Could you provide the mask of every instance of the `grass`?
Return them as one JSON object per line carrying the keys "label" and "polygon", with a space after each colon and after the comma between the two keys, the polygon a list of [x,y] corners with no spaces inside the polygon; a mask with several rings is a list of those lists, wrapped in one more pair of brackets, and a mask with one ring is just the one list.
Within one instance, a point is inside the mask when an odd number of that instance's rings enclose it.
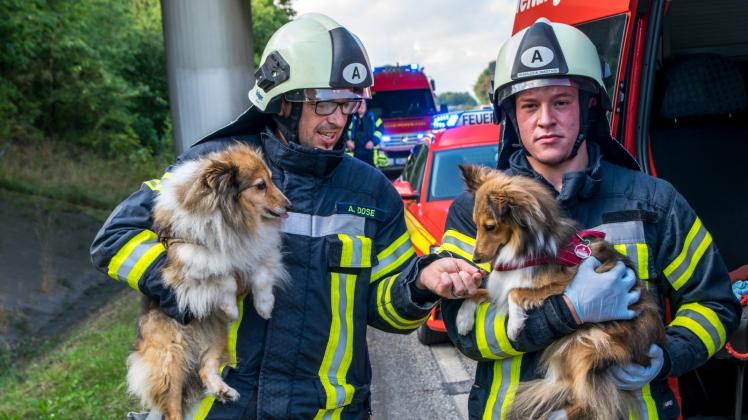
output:
{"label": "grass", "polygon": [[[139,301],[137,294],[127,291],[123,296],[111,302],[69,331],[61,331],[57,337],[41,341],[32,339],[10,351],[0,349],[0,420],[10,419],[67,418],[97,419],[124,418],[126,412],[139,408],[139,403],[127,395],[125,387],[126,359],[134,340]],[[82,211],[103,220],[119,202],[139,187],[141,182],[161,176],[163,170],[174,158],[168,157],[132,162],[121,160],[103,159],[90,152],[54,142],[12,143],[0,141],[0,199],[10,201],[30,217],[39,212],[52,216],[58,211]],[[0,332],[14,319],[13,315],[0,311]]]}
{"label": "grass", "polygon": [[129,162],[123,159],[104,159],[88,151],[49,141],[22,144],[18,143],[0,143],[0,188],[26,194],[44,197],[75,205],[110,211],[124,198],[139,187],[143,181],[160,177],[166,166],[174,159],[170,156],[159,158],[145,159],[140,162]]}
{"label": "grass", "polygon": [[95,419],[124,418],[126,412],[139,408],[139,403],[127,395],[125,387],[126,366],[125,361],[134,340],[134,327],[139,305],[137,296],[130,292],[125,292],[67,334],[64,340],[54,339],[43,344],[29,360],[16,360],[0,373],[0,419],[55,418],[74,418]]}

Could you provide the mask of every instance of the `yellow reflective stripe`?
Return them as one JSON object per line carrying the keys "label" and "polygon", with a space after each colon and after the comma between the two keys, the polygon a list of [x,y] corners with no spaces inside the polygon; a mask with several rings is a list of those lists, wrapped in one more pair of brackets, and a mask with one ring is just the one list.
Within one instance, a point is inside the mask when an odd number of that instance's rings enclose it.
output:
{"label": "yellow reflective stripe", "polygon": [[726,342],[726,332],[723,324],[720,320],[718,315],[712,309],[695,302],[680,306],[677,311],[687,310],[691,310],[703,316],[712,326],[717,332],[720,341],[717,348],[721,348]]}
{"label": "yellow reflective stripe", "polygon": [[[237,320],[232,322],[229,332],[228,337],[227,349],[229,358],[228,365],[233,368],[235,368],[237,364],[236,351],[236,346],[238,333],[238,329],[243,319],[243,308],[244,296],[238,296],[237,301],[238,311],[239,315]],[[211,395],[207,395],[202,401],[194,418],[196,420],[205,418],[210,411],[215,400],[215,397]],[[226,364],[220,366],[219,373],[222,374]]]}
{"label": "yellow reflective stripe", "polygon": [[511,359],[510,381],[501,409],[501,420],[507,418],[516,394],[516,390],[519,383],[521,368],[521,356],[516,356]]}
{"label": "yellow reflective stripe", "polygon": [[493,372],[491,384],[489,394],[482,418],[484,420],[492,420],[493,408],[495,406],[502,380],[502,366],[501,362],[493,362]]}
{"label": "yellow reflective stripe", "polygon": [[170,172],[165,172],[162,177],[162,179],[168,179],[172,177],[172,173]]}
{"label": "yellow reflective stripe", "polygon": [[[712,242],[712,238],[708,231],[705,230],[700,219],[697,218],[688,233],[683,247],[680,254],[662,271],[671,283],[673,288],[677,291],[690,279],[698,263],[706,250]],[[694,239],[704,228],[704,235],[697,248],[693,251],[693,255],[688,255]],[[687,266],[677,278],[673,279],[672,276],[678,269],[681,269],[683,264],[687,264]]]}
{"label": "yellow reflective stripe", "polygon": [[708,353],[708,357],[710,357],[715,353],[717,349],[711,337],[704,327],[692,319],[681,316],[675,318],[669,325],[670,327],[679,326],[687,329],[696,335],[705,346]]}
{"label": "yellow reflective stripe", "polygon": [[361,242],[362,247],[361,252],[361,256],[360,267],[371,267],[371,256],[372,242],[371,238],[365,236],[357,235],[356,238],[358,238]]}
{"label": "yellow reflective stripe", "polygon": [[322,363],[319,369],[318,373],[326,395],[326,408],[331,409],[335,408],[337,399],[335,389],[330,380],[328,375],[333,359],[338,342],[340,331],[340,319],[337,314],[340,301],[339,289],[340,273],[331,272],[331,279],[330,293],[331,299],[331,311],[332,317],[330,331],[327,344]]}
{"label": "yellow reflective stripe", "polygon": [[196,414],[195,414],[194,420],[201,420],[205,419],[210,411],[215,400],[215,396],[208,394],[202,401]]}
{"label": "yellow reflective stripe", "polygon": [[156,243],[148,249],[148,251],[141,257],[127,276],[127,281],[131,288],[139,291],[138,283],[143,274],[158,256],[166,250],[161,243]]}
{"label": "yellow reflective stripe", "polygon": [[158,179],[152,179],[154,180],[145,181],[144,183],[147,187],[153,191],[159,191],[161,187],[160,183],[162,182]]}
{"label": "yellow reflective stripe", "polygon": [[396,282],[394,280],[397,275],[393,275],[381,281],[377,287],[377,309],[380,316],[383,320],[393,327],[402,330],[408,330],[416,328],[428,318],[428,314],[421,319],[415,320],[406,320],[398,315],[391,303],[391,295],[390,293],[392,285]]}
{"label": "yellow reflective stripe", "polygon": [[411,242],[423,255],[430,253],[430,246],[437,244],[436,240],[428,231],[410,212],[406,210],[405,215],[406,226],[410,235]]}
{"label": "yellow reflective stripe", "polygon": [[449,237],[453,237],[458,240],[468,245],[472,248],[474,248],[476,243],[475,239],[454,229],[450,229],[444,232],[443,238]]}
{"label": "yellow reflective stripe", "polygon": [[238,319],[232,323],[230,329],[228,337],[228,349],[229,359],[228,363],[230,367],[235,368],[237,364],[236,346],[237,344],[238,330],[243,318],[243,310],[244,296],[239,296],[237,299],[238,315]]}
{"label": "yellow reflective stripe", "polygon": [[341,267],[351,267],[353,252],[353,242],[350,236],[343,234],[338,234],[338,237],[342,243],[342,248],[341,259],[340,263]]}
{"label": "yellow reflective stripe", "polygon": [[627,254],[626,244],[614,244],[614,247],[616,251],[625,256],[629,256]]}
{"label": "yellow reflective stripe", "polygon": [[346,379],[346,375],[349,369],[352,359],[353,337],[353,330],[354,326],[353,321],[354,294],[357,276],[353,275],[346,275],[346,303],[345,317],[347,326],[346,331],[347,338],[342,361],[340,363],[337,373],[338,384],[343,387],[345,395],[344,405],[348,405],[351,403],[355,390],[353,386],[347,383]]}
{"label": "yellow reflective stripe", "polygon": [[154,243],[135,263],[130,271],[125,275],[119,272],[123,265],[132,255],[136,248],[143,243],[156,240],[157,236],[155,232],[148,230],[143,230],[128,241],[115,255],[110,261],[108,268],[108,275],[116,280],[126,280],[133,289],[138,290],[138,282],[144,272],[150,265],[165,249],[161,243]]}
{"label": "yellow reflective stripe", "polygon": [[[373,270],[371,275],[370,282],[376,281],[388,274],[401,265],[416,253],[411,245],[410,245],[408,232],[406,231],[391,244],[379,253],[377,254],[378,264]],[[382,266],[379,266],[393,255],[397,255],[398,256],[394,260]],[[407,246],[404,251],[402,251],[403,244]],[[400,250],[401,254],[396,254]]]}
{"label": "yellow reflective stripe", "polygon": [[656,404],[651,392],[651,387],[648,382],[641,390],[642,396],[646,410],[647,416],[645,417],[649,420],[658,419],[658,416]]}
{"label": "yellow reflective stripe", "polygon": [[638,271],[638,275],[640,279],[645,280],[649,278],[648,265],[648,247],[646,243],[636,243],[637,255],[638,264],[637,262]]}
{"label": "yellow reflective stripe", "polygon": [[[484,302],[478,305],[475,316],[476,323],[475,327],[476,335],[476,343],[480,352],[483,357],[491,359],[501,358],[502,359],[508,356],[514,356],[523,354],[512,347],[507,335],[505,325],[506,315],[495,315],[493,319],[489,319],[488,310],[492,302]],[[488,341],[487,333],[492,333],[495,337],[490,337],[498,346],[499,353],[496,353],[494,349]],[[491,328],[486,328],[487,321],[492,323]]]}
{"label": "yellow reflective stripe", "polygon": [[333,420],[339,420],[341,417],[341,413],[344,407],[339,407],[341,408],[337,408],[330,410],[320,409],[317,413],[314,418],[316,420],[328,419]]}

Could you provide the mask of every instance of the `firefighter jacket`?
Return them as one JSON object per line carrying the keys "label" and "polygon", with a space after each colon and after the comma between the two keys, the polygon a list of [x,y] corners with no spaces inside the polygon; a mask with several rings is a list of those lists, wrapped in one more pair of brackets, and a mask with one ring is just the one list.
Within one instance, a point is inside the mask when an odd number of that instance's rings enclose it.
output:
{"label": "firefighter jacket", "polygon": [[[428,315],[434,302],[413,303],[411,285],[404,280],[416,277],[419,266],[407,232],[400,198],[385,176],[374,168],[343,154],[342,150],[328,151],[281,143],[266,127],[259,134],[213,138],[198,143],[181,156],[177,164],[226,147],[236,141],[246,142],[261,148],[275,183],[292,203],[288,218],[282,222],[284,263],[291,278],[289,285],[276,291],[275,308],[271,320],[260,319],[253,306],[251,296],[239,302],[240,318],[229,327],[229,363],[222,368],[222,377],[242,395],[236,403],[223,404],[209,396],[201,402],[197,417],[210,419],[365,418],[369,417],[371,372],[366,343],[367,324],[387,332],[408,333],[416,329]],[[163,311],[182,322],[189,322],[190,314],[178,312],[174,295],[161,284],[160,269],[165,259],[165,251],[152,229],[151,207],[160,185],[159,179],[147,182],[116,208],[99,232],[92,246],[92,260],[98,268],[158,302]]]}
{"label": "firefighter jacket", "polygon": [[[666,363],[657,379],[636,392],[641,418],[677,418],[679,409],[666,380],[668,376],[678,376],[703,364],[722,347],[738,323],[740,307],[732,294],[726,268],[708,231],[681,195],[668,182],[601,160],[598,144],[588,142],[590,164],[586,171],[565,174],[561,193],[557,193],[549,183],[531,169],[523,151],[514,152],[506,173],[532,177],[546,184],[570,217],[582,228],[603,231],[618,251],[628,256],[636,267],[638,276],[658,301],[662,319],[673,319],[666,327]],[[470,419],[502,419],[510,409],[518,382],[539,378],[537,367],[541,351],[554,340],[573,331],[576,325],[562,297],[558,295],[547,299],[545,305],[529,312],[524,328],[516,341],[508,340],[505,326],[506,316],[497,312],[491,302],[484,302],[477,308],[475,327],[468,336],[459,336],[455,322],[461,300],[442,301],[442,310],[449,335],[461,352],[478,361],[475,382],[469,396]],[[472,217],[473,198],[465,192],[455,200],[450,208],[440,251],[470,260],[473,254],[476,230]]]}

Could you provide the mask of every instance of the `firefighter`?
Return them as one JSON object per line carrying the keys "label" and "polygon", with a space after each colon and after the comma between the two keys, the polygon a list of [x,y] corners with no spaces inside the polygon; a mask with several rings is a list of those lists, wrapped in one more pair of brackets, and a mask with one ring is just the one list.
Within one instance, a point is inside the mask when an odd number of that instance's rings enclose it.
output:
{"label": "firefighter", "polygon": [[355,157],[374,167],[375,161],[376,150],[379,146],[382,135],[382,129],[383,123],[381,118],[377,118],[371,111],[367,111],[366,101],[363,101],[356,114],[354,114],[351,121],[350,138],[347,143],[349,150],[352,150]]}
{"label": "firefighter", "polygon": [[[606,113],[612,108],[602,80],[601,62],[594,44],[575,27],[542,19],[512,37],[500,47],[493,76],[492,102],[497,118],[504,126],[497,168],[513,175],[530,176],[544,183],[580,228],[600,230],[636,265],[636,273],[659,303],[663,319],[673,317],[666,327],[666,346],[650,348],[651,366],[630,365],[612,366],[609,371],[618,388],[636,392],[638,409],[643,418],[677,418],[680,409],[666,380],[705,364],[724,344],[738,324],[740,309],[731,291],[727,271],[709,232],[686,201],[669,183],[642,173],[635,159],[611,136]],[[550,343],[587,323],[631,318],[622,281],[613,281],[594,271],[594,258],[583,263],[565,293],[548,298],[542,307],[530,311],[517,340],[507,339],[506,322],[511,315],[503,314],[487,301],[476,311],[475,329],[465,337],[457,333],[456,316],[462,302],[448,300],[441,304],[448,333],[460,351],[479,362],[469,400],[470,419],[503,418],[510,411],[518,383],[538,378],[539,355]],[[472,220],[473,200],[466,192],[451,204],[442,243],[461,249],[461,255],[470,260],[475,244],[476,228]]]}
{"label": "firefighter", "polygon": [[[256,82],[249,92],[251,106],[231,124],[205,137],[180,157],[174,166],[240,141],[260,148],[272,172],[273,181],[292,203],[288,218],[282,222],[284,263],[290,275],[289,286],[276,290],[275,309],[269,321],[259,317],[249,299],[229,335],[231,362],[221,370],[226,383],[242,395],[237,401],[222,403],[208,396],[191,410],[195,418],[367,418],[370,414],[370,368],[367,355],[366,325],[395,333],[410,333],[424,321],[438,297],[431,292],[452,297],[474,292],[481,278],[477,269],[460,259],[422,269],[410,243],[398,194],[381,172],[359,160],[344,156],[341,135],[368,94],[372,79],[367,53],[357,37],[323,14],[306,14],[280,28],[269,40],[255,76]],[[160,269],[167,255],[152,228],[151,210],[160,181],[149,181],[116,208],[96,236],[90,252],[96,267],[144,294],[178,322],[190,323],[191,313],[178,309],[173,292],[162,285]]]}

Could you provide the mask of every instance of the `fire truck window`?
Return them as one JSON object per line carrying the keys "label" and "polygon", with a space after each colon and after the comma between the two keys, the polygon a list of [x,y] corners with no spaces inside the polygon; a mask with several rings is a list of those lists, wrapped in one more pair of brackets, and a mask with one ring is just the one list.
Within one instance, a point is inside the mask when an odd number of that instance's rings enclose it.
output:
{"label": "fire truck window", "polygon": [[603,76],[605,85],[608,93],[612,95],[615,91],[614,87],[618,76],[618,72],[627,16],[624,14],[614,16],[578,25],[577,27],[589,37],[595,45],[601,58],[601,64],[603,68]]}
{"label": "fire truck window", "polygon": [[453,199],[466,189],[459,174],[458,164],[472,164],[495,168],[497,164],[498,152],[498,145],[492,145],[490,146],[485,146],[447,150],[435,153],[431,172],[428,201]]}
{"label": "fire truck window", "polygon": [[432,115],[436,113],[436,109],[431,91],[427,89],[412,89],[408,90],[381,91],[376,93],[369,102],[369,106],[379,117],[386,118],[415,117],[419,116]]}

